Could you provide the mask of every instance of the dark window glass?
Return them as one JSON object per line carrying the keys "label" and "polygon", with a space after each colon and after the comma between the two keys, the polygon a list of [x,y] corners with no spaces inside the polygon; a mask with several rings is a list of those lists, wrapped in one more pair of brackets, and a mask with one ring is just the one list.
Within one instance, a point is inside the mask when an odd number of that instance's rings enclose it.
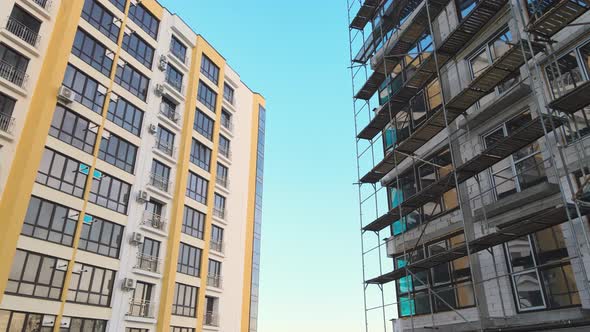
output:
{"label": "dark window glass", "polygon": [[207,56],[203,55],[202,59],[201,68],[201,73],[205,75],[208,78],[216,85],[218,84],[219,76],[219,67],[214,64]]}
{"label": "dark window glass", "polygon": [[227,129],[232,130],[232,115],[227,110],[223,109],[222,108],[221,119],[221,125]]}
{"label": "dark window glass", "polygon": [[214,210],[214,215],[220,218],[224,219],[225,217],[226,198],[216,193],[215,192],[214,199],[214,205],[213,212]]}
{"label": "dark window glass", "polygon": [[2,130],[6,129],[5,126],[5,122],[4,117],[9,118],[11,118],[13,113],[14,108],[16,103],[16,100],[2,93],[0,93],[0,129]]}
{"label": "dark window glass", "polygon": [[153,48],[136,33],[132,32],[131,34],[124,34],[122,46],[124,50],[149,69],[151,69],[155,52]]}
{"label": "dark window glass", "polygon": [[5,292],[8,294],[14,294],[55,300],[59,300],[61,295],[66,271],[68,266],[68,261],[59,259],[54,257],[46,256],[18,249],[17,249],[8,280]]}
{"label": "dark window glass", "polygon": [[118,63],[115,78],[115,82],[142,100],[145,101],[147,97],[147,93],[150,81],[149,79],[131,65],[126,62],[123,66]]}
{"label": "dark window glass", "polygon": [[198,238],[202,240],[204,238],[204,234],[205,214],[191,208],[187,206],[184,206],[184,212],[182,228],[182,232],[188,235]]}
{"label": "dark window glass", "polygon": [[230,158],[231,156],[230,145],[230,140],[225,137],[226,136],[220,135],[219,138],[219,150],[220,154],[227,158]]}
{"label": "dark window glass", "polygon": [[[148,283],[140,281],[137,281],[135,289],[133,291],[132,298],[129,309],[127,315],[136,317],[140,317],[153,318],[154,316],[151,300],[154,286],[153,284]],[[133,328],[133,330],[137,332],[144,331],[149,331],[146,329]]]}
{"label": "dark window glass", "polygon": [[186,59],[187,47],[174,36],[172,36],[170,48],[171,53],[175,55],[181,62],[185,63]]}
{"label": "dark window glass", "polygon": [[140,136],[143,119],[143,113],[140,109],[121,97],[117,96],[115,101],[111,97],[107,117],[109,120],[126,130],[137,136]]}
{"label": "dark window glass", "polygon": [[126,214],[128,205],[131,186],[128,184],[107,174],[101,172],[99,179],[94,175],[89,198],[90,202],[114,211],[124,214]]}
{"label": "dark window glass", "polygon": [[115,271],[80,263],[76,263],[74,267],[74,271],[71,278],[69,289],[67,295],[67,301],[85,304],[108,307],[111,301],[112,292],[115,280]]}
{"label": "dark window glass", "polygon": [[177,268],[177,272],[193,276],[199,277],[200,273],[200,266],[202,250],[199,248],[188,245],[181,242],[180,244]]}
{"label": "dark window glass", "polygon": [[[126,328],[125,332],[149,332],[149,330],[148,329],[136,328]],[[134,315],[132,312],[134,311],[132,309],[131,313],[129,313],[130,315]],[[136,316],[140,315],[139,314],[135,314],[135,315]]]}
{"label": "dark window glass", "polygon": [[[212,230],[211,237],[210,248],[218,252],[223,252],[223,229],[217,226],[213,225],[212,226]],[[211,272],[211,265],[209,268]],[[216,274],[220,276],[220,273]]]}
{"label": "dark window glass", "polygon": [[187,189],[186,196],[195,200],[203,204],[207,204],[207,199],[208,181],[196,174],[189,172],[187,184]]}
{"label": "dark window glass", "polygon": [[82,104],[96,113],[101,115],[105,100],[105,96],[107,89],[89,76],[71,65],[68,65],[64,78],[63,85],[76,92],[75,99],[78,102]]}
{"label": "dark window glass", "polygon": [[129,16],[132,21],[139,25],[141,29],[148,33],[152,38],[157,39],[158,32],[159,26],[159,22],[156,17],[149,12],[142,4],[134,5],[132,4],[129,9]]}
{"label": "dark window glass", "polygon": [[113,15],[95,0],[85,0],[85,1],[82,13],[82,17],[102,33],[114,42],[116,43],[119,35],[120,28],[114,23],[115,19]]}
{"label": "dark window glass", "polygon": [[209,172],[210,170],[211,153],[211,149],[210,149],[200,142],[193,138],[192,143],[190,157],[190,161],[204,170]]}
{"label": "dark window glass", "polygon": [[213,130],[214,122],[211,118],[206,115],[201,111],[197,109],[196,111],[194,127],[195,130],[211,141],[213,137]]}
{"label": "dark window glass", "polygon": [[214,112],[215,112],[216,108],[216,101],[217,95],[211,88],[201,81],[199,83],[197,99],[202,103],[210,110]]}
{"label": "dark window glass", "polygon": [[163,127],[163,126],[159,125],[158,128],[156,143],[156,148],[163,152],[167,155],[172,157],[174,156],[175,148],[174,149],[175,134]]}
{"label": "dark window glass", "polygon": [[50,129],[48,134],[54,137],[89,154],[93,154],[97,135],[98,125],[95,124],[75,113],[58,105],[55,109]]}
{"label": "dark window glass", "polygon": [[[114,53],[108,49],[89,34],[78,28],[73,44],[72,53],[91,66],[110,78],[113,62],[112,57]],[[110,53],[111,57],[108,56]]]}
{"label": "dark window glass", "polygon": [[106,330],[107,320],[97,320],[85,318],[71,318],[70,323],[70,328],[60,328],[60,332],[105,332]]}
{"label": "dark window glass", "polygon": [[132,174],[134,173],[134,169],[137,151],[138,148],[125,140],[111,133],[109,133],[108,139],[103,139],[102,138],[98,155],[98,158],[105,161],[110,164],[115,166]]}
{"label": "dark window glass", "polygon": [[[34,313],[16,312],[17,311],[0,310],[0,331],[17,332],[52,332],[54,328],[54,325],[48,326],[44,326],[43,321],[55,321],[56,317],[55,315],[51,315]],[[95,331],[87,330],[90,332],[104,332],[103,330],[99,331]]]}
{"label": "dark window glass", "polygon": [[166,69],[166,81],[175,89],[179,92],[183,93],[183,74],[178,70],[176,68],[169,64]]}
{"label": "dark window glass", "polygon": [[123,234],[123,226],[88,215],[84,216],[91,221],[84,222],[78,247],[79,249],[99,254],[100,255],[116,258],[118,258]]}
{"label": "dark window glass", "polygon": [[216,177],[217,183],[224,187],[228,188],[228,176],[229,168],[219,163],[217,165]]}
{"label": "dark window glass", "polygon": [[32,196],[30,199],[21,234],[55,243],[62,244],[68,246],[72,246],[74,233],[75,233],[77,221],[79,216],[79,212],[68,207]]}
{"label": "dark window glass", "polygon": [[117,8],[123,12],[125,11],[125,8],[127,0],[108,0],[113,4],[117,7]]}
{"label": "dark window glass", "polygon": [[208,266],[208,268],[207,285],[219,288],[221,287],[221,279],[222,281],[221,273],[222,263],[220,262],[215,260],[209,259]]}
{"label": "dark window glass", "polygon": [[195,332],[195,329],[193,328],[185,327],[181,327],[171,326],[171,332]]}
{"label": "dark window glass", "polygon": [[224,91],[223,95],[225,100],[229,102],[231,104],[233,104],[234,100],[234,89],[226,83],[224,85]]}
{"label": "dark window glass", "polygon": [[180,316],[195,317],[196,315],[196,311],[198,291],[197,287],[190,286],[178,283],[176,283],[174,297],[172,307],[172,314]]}
{"label": "dark window glass", "polygon": [[161,100],[160,110],[160,114],[164,115],[167,118],[178,124],[178,123],[180,119],[180,115],[177,111],[177,104],[173,102],[169,99],[163,96]]}
{"label": "dark window glass", "polygon": [[36,46],[37,37],[41,27],[42,23],[34,16],[19,6],[15,4],[10,15],[10,19],[16,23],[7,23],[7,29],[31,45]]}
{"label": "dark window glass", "polygon": [[152,165],[151,173],[150,184],[159,189],[163,191],[168,192],[170,188],[170,167],[167,166],[156,160],[153,160]]}
{"label": "dark window glass", "polygon": [[28,79],[26,72],[29,63],[29,59],[14,50],[3,43],[0,43],[0,62],[2,69],[0,73],[0,77],[1,77],[20,87],[24,87]]}
{"label": "dark window glass", "polygon": [[36,182],[82,199],[86,183],[87,176],[90,166],[78,162],[52,150],[45,148],[40,167],[37,173]]}
{"label": "dark window glass", "polygon": [[479,1],[480,0],[455,0],[458,11],[459,17],[460,19],[464,19],[466,17],[471,13]]}

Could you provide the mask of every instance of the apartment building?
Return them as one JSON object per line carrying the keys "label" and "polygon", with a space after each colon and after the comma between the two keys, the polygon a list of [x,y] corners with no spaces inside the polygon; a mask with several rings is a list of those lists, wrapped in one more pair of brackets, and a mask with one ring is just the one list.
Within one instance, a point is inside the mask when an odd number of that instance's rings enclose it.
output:
{"label": "apartment building", "polygon": [[266,102],[260,94],[253,92],[215,49],[180,18],[153,0],[0,0],[4,18],[0,31],[0,253],[0,331],[134,332],[257,331],[258,284]]}
{"label": "apartment building", "polygon": [[366,331],[538,331],[552,330],[585,331],[590,329],[589,175],[590,123],[590,1],[578,0],[348,0],[351,64],[358,175]]}

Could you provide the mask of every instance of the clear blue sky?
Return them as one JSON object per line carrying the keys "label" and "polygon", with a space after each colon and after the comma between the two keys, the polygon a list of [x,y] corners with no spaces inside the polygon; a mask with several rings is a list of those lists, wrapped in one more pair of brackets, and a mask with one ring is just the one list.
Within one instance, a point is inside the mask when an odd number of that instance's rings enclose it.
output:
{"label": "clear blue sky", "polygon": [[287,1],[253,0],[161,0],[162,4],[177,13],[219,51],[252,89],[263,94],[267,101],[267,122],[260,313],[260,332],[323,332],[328,331],[359,332],[363,324],[358,215],[355,183],[354,132],[351,105],[351,84],[348,69],[348,38],[345,0],[309,0]]}

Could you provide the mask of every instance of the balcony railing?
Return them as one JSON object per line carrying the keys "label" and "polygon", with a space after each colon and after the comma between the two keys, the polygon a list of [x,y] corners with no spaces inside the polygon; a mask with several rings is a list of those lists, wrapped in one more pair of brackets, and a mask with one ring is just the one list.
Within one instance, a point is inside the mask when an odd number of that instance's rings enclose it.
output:
{"label": "balcony railing", "polygon": [[165,178],[160,176],[153,173],[151,173],[150,176],[150,180],[149,184],[160,190],[165,191],[163,192],[168,192],[171,186],[171,183],[168,178]]}
{"label": "balcony railing", "polygon": [[146,300],[138,299],[131,299],[129,305],[129,310],[127,314],[128,316],[139,317],[150,318],[154,318],[153,310],[153,306],[151,302]]}
{"label": "balcony railing", "polygon": [[219,321],[218,316],[216,313],[212,312],[206,312],[205,315],[204,320],[204,324],[208,326],[212,326],[216,327],[219,326]]}
{"label": "balcony railing", "polygon": [[29,28],[29,27],[10,16],[7,21],[6,28],[11,33],[24,41],[32,46],[37,47],[39,43],[40,39],[40,35],[35,31]]}
{"label": "balcony railing", "polygon": [[22,88],[25,88],[25,85],[28,80],[28,76],[25,72],[20,70],[16,68],[12,65],[6,62],[0,60],[0,77],[1,77]]}
{"label": "balcony railing", "polygon": [[225,209],[222,209],[214,207],[213,210],[213,215],[221,219],[225,219]]}
{"label": "balcony railing", "polygon": [[210,241],[210,249],[215,251],[219,253],[224,253],[224,246],[223,242],[219,241]]}
{"label": "balcony railing", "polygon": [[174,157],[175,153],[175,149],[173,145],[169,142],[164,141],[159,139],[157,139],[155,144],[155,148],[160,151],[171,157]]}
{"label": "balcony railing", "polygon": [[218,177],[220,176],[216,177],[216,183],[225,188],[228,188],[229,184],[229,179],[226,177]]}
{"label": "balcony railing", "polygon": [[185,55],[181,54],[180,53],[180,52],[174,49],[171,44],[169,51],[170,49],[170,53],[172,54],[184,64],[186,65],[187,63],[187,57],[185,53]]}
{"label": "balcony railing", "polygon": [[166,78],[166,82],[170,85],[176,90],[182,94],[184,89],[183,88],[182,79],[173,78],[167,75]]}
{"label": "balcony railing", "polygon": [[230,148],[221,148],[220,146],[219,151],[219,153],[223,156],[228,159],[231,159],[232,153]]}
{"label": "balcony railing", "polygon": [[46,10],[49,10],[52,6],[52,1],[50,0],[33,0],[34,4],[35,3]]}
{"label": "balcony railing", "polygon": [[14,118],[0,113],[0,130],[9,134],[13,134],[14,120]]}
{"label": "balcony railing", "polygon": [[160,106],[160,113],[173,122],[178,124],[180,120],[180,114],[172,107],[166,103],[161,103]]}
{"label": "balcony railing", "polygon": [[221,288],[222,283],[222,279],[220,275],[208,275],[207,278],[207,285],[210,286],[218,288]]}
{"label": "balcony railing", "polygon": [[164,218],[160,215],[146,210],[146,211],[143,212],[143,216],[141,224],[152,228],[161,231],[165,231],[166,226],[166,222]]}
{"label": "balcony railing", "polygon": [[134,267],[141,270],[156,273],[160,273],[160,266],[161,260],[157,257],[141,254],[143,253],[138,253],[136,259],[136,263]]}
{"label": "balcony railing", "polygon": [[228,130],[228,131],[233,132],[233,121],[229,120],[222,120],[221,123],[222,127],[223,127]]}

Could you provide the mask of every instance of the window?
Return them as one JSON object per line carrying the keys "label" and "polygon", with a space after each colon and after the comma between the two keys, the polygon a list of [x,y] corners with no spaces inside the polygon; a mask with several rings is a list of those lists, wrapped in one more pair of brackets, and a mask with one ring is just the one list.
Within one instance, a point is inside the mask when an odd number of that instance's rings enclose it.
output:
{"label": "window", "polygon": [[106,208],[123,214],[127,214],[127,206],[128,206],[130,190],[131,186],[128,184],[107,174],[98,171],[102,174],[99,180],[94,176],[89,197],[89,202],[93,203]]}
{"label": "window", "polygon": [[224,91],[223,95],[225,100],[232,104],[234,103],[234,89],[226,83],[224,83]]}
{"label": "window", "polygon": [[2,66],[2,71],[0,71],[0,77],[1,77],[20,87],[24,87],[25,82],[26,84],[27,76],[26,71],[28,67],[29,59],[6,45],[6,44],[0,42],[0,63]]}
{"label": "window", "polygon": [[98,126],[77,114],[58,105],[55,109],[49,133],[52,136],[89,154],[93,154],[95,144],[97,135],[96,133]]}
{"label": "window", "polygon": [[71,278],[69,289],[67,295],[67,301],[72,302],[106,307],[110,306],[111,297],[115,279],[115,271],[80,263],[76,263]]}
{"label": "window", "polygon": [[[418,272],[413,276],[403,277],[396,282],[397,291],[399,298],[398,308],[401,318],[413,315],[430,314],[432,307],[433,312],[442,312],[471,307],[475,305],[474,296],[468,257],[463,257],[450,262],[442,264],[428,270]],[[425,258],[456,248],[464,243],[464,236],[460,234],[444,240],[429,244],[403,256],[399,256],[394,259],[396,269]],[[428,292],[430,287],[433,292]],[[437,296],[431,295],[436,292]],[[444,298],[444,302],[439,299]]]}
{"label": "window", "polygon": [[456,4],[459,17],[461,20],[467,17],[473,10],[476,7],[477,3],[481,0],[455,0],[455,4]]}
{"label": "window", "polygon": [[219,153],[224,156],[224,157],[229,158],[231,157],[230,146],[230,140],[225,137],[226,136],[220,135],[219,136]]}
{"label": "window", "polygon": [[127,63],[123,65],[118,64],[115,76],[115,82],[128,91],[142,100],[146,102],[148,87],[150,82],[149,79],[132,66]]}
{"label": "window", "polygon": [[159,241],[146,237],[145,236],[142,244],[141,248],[137,256],[136,268],[143,270],[152,272],[159,273],[159,256],[161,243]]}
{"label": "window", "polygon": [[213,112],[217,111],[216,110],[216,102],[217,94],[209,87],[204,83],[201,80],[199,83],[197,100],[202,103],[210,110]]}
{"label": "window", "polygon": [[123,226],[88,215],[85,216],[91,221],[89,222],[84,222],[82,228],[78,248],[85,251],[96,253],[100,255],[106,256],[118,259],[120,250],[123,233]]}
{"label": "window", "polygon": [[131,32],[130,34],[124,34],[122,48],[128,53],[145,66],[146,68],[151,69],[152,67],[154,55],[155,52],[153,47],[152,47],[145,41],[135,32]]}
{"label": "window", "polygon": [[132,4],[129,9],[129,16],[131,20],[140,26],[140,28],[150,35],[152,38],[157,39],[157,37],[159,26],[159,22],[156,17],[149,12],[145,7],[139,4],[135,5]]}
{"label": "window", "polygon": [[219,288],[221,287],[221,267],[222,263],[218,261],[210,259],[209,258],[208,267],[208,274],[207,285]]}
{"label": "window", "polygon": [[197,277],[199,277],[200,273],[200,266],[202,250],[198,248],[185,244],[181,242],[180,244],[177,268],[177,272]]}
{"label": "window", "polygon": [[186,196],[195,200],[203,204],[207,204],[207,199],[208,181],[201,177],[189,171],[189,174],[187,184],[187,189]]}
{"label": "window", "polygon": [[182,63],[186,63],[186,59],[187,47],[174,36],[172,36],[170,48],[171,53],[180,60],[181,60]]}
{"label": "window", "polygon": [[159,125],[158,128],[156,143],[156,148],[162,152],[169,156],[174,156],[174,152],[175,150],[174,146],[175,134],[170,131],[163,127],[164,126]]}
{"label": "window", "polygon": [[167,98],[166,97],[162,97],[161,102],[160,113],[170,120],[171,120],[177,124],[180,119],[180,117],[176,110],[177,106],[176,104]]}
{"label": "window", "polygon": [[226,198],[216,193],[215,192],[214,199],[214,207],[213,209],[214,215],[222,219],[225,219],[225,214]]}
{"label": "window", "polygon": [[218,316],[217,318],[218,310],[218,298],[208,296],[207,295],[205,299],[206,301],[206,307],[205,312],[204,325],[211,326],[218,326]]}
{"label": "window", "polygon": [[[153,284],[146,283],[141,281],[137,281],[135,289],[133,291],[132,298],[130,302],[130,306],[127,315],[137,317],[144,317],[151,318],[155,315],[152,311],[151,299],[154,286]],[[143,329],[133,329],[137,331],[141,331]]]}
{"label": "window", "polygon": [[165,231],[165,220],[163,216],[164,204],[153,200],[149,200],[146,204],[144,215],[142,219],[142,224],[161,231]]}
{"label": "window", "polygon": [[171,332],[195,332],[195,330],[194,328],[182,327],[171,326]]}
{"label": "window", "polygon": [[105,101],[105,97],[107,89],[89,76],[71,65],[68,65],[64,78],[63,85],[76,92],[75,100],[96,113],[101,114]]}
{"label": "window", "polygon": [[207,56],[203,55],[202,59],[201,68],[201,73],[203,74],[209,79],[216,85],[218,84],[219,76],[219,67],[214,64]]}
{"label": "window", "polygon": [[6,29],[19,38],[31,45],[36,47],[39,39],[39,33],[42,23],[32,15],[17,5],[14,5],[8,21],[6,23]]}
{"label": "window", "polygon": [[1,124],[0,125],[0,129],[4,129],[4,117],[11,118],[13,113],[14,108],[16,103],[16,100],[2,93],[0,93],[0,120]]}
{"label": "window", "polygon": [[553,309],[580,305],[580,299],[571,263],[565,260],[568,256],[568,252],[561,227],[558,225],[506,243],[505,248],[509,267],[512,274],[512,283],[516,304],[520,312],[543,309]]}
{"label": "window", "polygon": [[102,139],[101,141],[98,158],[127,172],[133,174],[136,158],[137,150],[138,148],[125,140],[111,133],[105,132],[109,134],[108,139]]}
{"label": "window", "polygon": [[114,42],[116,43],[119,35],[120,28],[115,24],[115,20],[114,16],[95,0],[85,0],[84,6],[82,12],[82,17],[102,33]]}
{"label": "window", "polygon": [[126,328],[125,332],[149,332],[149,330],[148,329],[138,328]]}
{"label": "window", "polygon": [[112,94],[112,96],[116,96],[116,98],[111,98],[107,115],[107,119],[136,136],[140,136],[143,119],[143,111],[123,98]]}
{"label": "window", "polygon": [[125,11],[126,2],[128,2],[125,0],[108,0],[113,4],[114,4],[117,8],[123,12]]}
{"label": "window", "polygon": [[197,109],[195,117],[194,129],[208,139],[212,141],[213,135],[213,130],[214,122],[211,118],[206,115],[201,111]]}
{"label": "window", "polygon": [[62,322],[68,319],[70,320],[70,327],[68,328],[61,327],[59,332],[105,332],[106,330],[107,320],[99,320],[84,318],[79,318],[63,317]]}
{"label": "window", "polygon": [[[43,321],[55,321],[56,316],[52,315],[33,313],[27,313],[4,310],[0,310],[0,330],[4,332],[6,331],[13,332],[52,332],[54,328],[54,325],[48,326],[44,326]],[[88,330],[91,332],[104,332],[104,330],[94,331]]]}
{"label": "window", "polygon": [[54,300],[59,300],[61,295],[66,271],[68,266],[68,261],[55,258],[17,249],[8,280],[5,292],[8,294],[14,294]]}
{"label": "window", "polygon": [[[82,198],[86,184],[87,174],[90,167],[47,148],[46,147],[42,157],[41,164],[37,173],[36,182],[79,198]],[[86,169],[86,174],[82,173]]]}
{"label": "window", "polygon": [[221,118],[221,125],[225,128],[231,131],[232,129],[232,117],[231,113],[230,113],[224,109],[222,109]]}
{"label": "window", "polygon": [[192,143],[190,157],[190,161],[204,170],[208,172],[210,171],[211,150],[203,144],[193,138]]}
{"label": "window", "polygon": [[166,70],[166,81],[175,89],[179,92],[183,93],[183,74],[178,70],[174,67],[172,65],[168,64]]}
{"label": "window", "polygon": [[167,166],[156,160],[152,160],[152,166],[150,178],[150,184],[158,189],[163,191],[168,192],[170,185],[170,167]]}
{"label": "window", "polygon": [[229,168],[219,163],[217,163],[216,179],[217,183],[226,188],[228,187],[228,176]]}
{"label": "window", "polygon": [[176,283],[172,308],[172,314],[174,315],[192,317],[196,317],[197,298],[198,294],[198,288],[184,284]]}
{"label": "window", "polygon": [[74,233],[76,229],[77,219],[79,215],[79,211],[74,210],[62,205],[32,196],[30,199],[21,234],[43,240],[68,246],[72,246]]}
{"label": "window", "polygon": [[[212,225],[211,242],[211,249],[212,249],[218,252],[222,252],[223,238],[223,232],[224,232],[223,228],[219,227],[215,225]],[[211,271],[211,265],[208,270]]]}
{"label": "window", "polygon": [[110,78],[110,74],[112,69],[114,52],[110,51],[102,44],[95,39],[89,34],[78,28],[74,41],[72,52],[76,56],[99,71],[106,76]]}
{"label": "window", "polygon": [[191,208],[187,206],[184,206],[184,212],[182,228],[182,232],[188,235],[198,238],[202,240],[204,237],[204,232],[205,214]]}

